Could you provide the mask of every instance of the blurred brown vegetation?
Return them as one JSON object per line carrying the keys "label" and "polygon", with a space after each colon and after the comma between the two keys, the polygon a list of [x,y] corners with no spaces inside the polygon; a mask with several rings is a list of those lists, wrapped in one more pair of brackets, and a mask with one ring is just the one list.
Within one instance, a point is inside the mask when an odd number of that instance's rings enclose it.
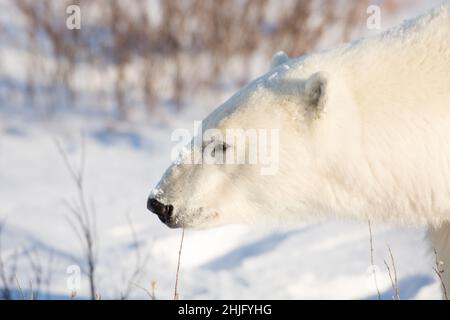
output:
{"label": "blurred brown vegetation", "polygon": [[[267,63],[274,52],[282,50],[292,57],[298,56],[317,48],[331,31],[332,41],[327,40],[329,45],[349,40],[355,28],[364,24],[368,0],[294,0],[281,2],[268,0],[126,0],[76,0],[16,0],[15,5],[25,22],[26,36],[26,50],[29,54],[26,91],[31,104],[38,94],[37,86],[42,86],[42,78],[47,79],[48,85],[63,92],[67,104],[72,108],[76,107],[85,74],[79,70],[97,70],[100,74],[100,87],[109,93],[115,114],[120,118],[126,119],[133,108],[140,106],[153,116],[158,116],[158,106],[167,102],[178,110],[188,104],[187,100],[193,92],[218,86],[223,81],[233,81],[239,86],[255,76],[251,61],[258,57],[265,57]],[[76,4],[81,7],[81,30],[69,30],[66,26],[66,6]],[[41,57],[52,57],[55,67],[45,69]],[[240,74],[232,74],[230,70],[238,69]],[[113,80],[106,80],[106,74]],[[85,78],[87,83],[92,79]],[[235,67],[229,68],[233,62]]]}

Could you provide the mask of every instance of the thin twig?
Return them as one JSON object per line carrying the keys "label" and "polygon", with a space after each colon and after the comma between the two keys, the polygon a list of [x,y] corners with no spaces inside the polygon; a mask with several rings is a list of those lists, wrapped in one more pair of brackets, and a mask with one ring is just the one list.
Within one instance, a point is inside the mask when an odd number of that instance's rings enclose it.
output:
{"label": "thin twig", "polygon": [[34,300],[33,287],[33,282],[32,280],[28,281],[30,282],[30,300]]}
{"label": "thin twig", "polygon": [[[139,242],[136,230],[133,223],[131,216],[130,211],[127,211],[125,215],[131,232],[132,240],[133,244],[137,249],[139,246]],[[139,265],[140,265],[141,259],[141,255],[140,250],[136,250],[136,264]]]}
{"label": "thin twig", "polygon": [[73,204],[65,202],[70,215],[66,217],[68,223],[75,233],[82,245],[87,265],[87,269],[86,273],[89,279],[90,291],[91,300],[95,300],[99,296],[96,291],[96,279],[95,275],[96,271],[97,255],[97,239],[96,213],[94,204],[91,202],[89,208],[85,194],[84,177],[86,156],[85,145],[86,145],[84,132],[81,136],[80,156],[78,169],[72,165],[67,154],[62,146],[57,139],[54,139],[56,146],[71,177],[77,188],[77,201]]}
{"label": "thin twig", "polygon": [[384,260],[384,263],[388,271],[389,276],[390,278],[391,284],[394,294],[393,298],[396,300],[400,300],[400,296],[398,280],[394,257],[392,253],[391,249],[388,245],[388,248],[392,265],[392,273],[388,263]]}
{"label": "thin twig", "polygon": [[371,223],[369,219],[368,222],[369,231],[370,239],[370,253],[371,271],[373,274],[374,281],[375,285],[377,291],[378,299],[381,300],[381,295],[378,284],[375,266],[374,263],[374,255],[373,240],[373,236],[372,232]]}
{"label": "thin twig", "polygon": [[70,292],[69,298],[72,300],[76,298],[77,293],[78,292],[74,290]]}
{"label": "thin twig", "polygon": [[16,284],[19,292],[21,296],[22,300],[25,300],[25,297],[22,289],[18,278],[16,274],[15,276]]}
{"label": "thin twig", "polygon": [[44,284],[46,289],[46,299],[48,300],[50,299],[51,291],[51,286],[53,278],[54,262],[54,254],[53,250],[52,250],[49,255],[48,262],[46,270],[46,276],[44,280]]}
{"label": "thin twig", "polygon": [[55,138],[54,141],[55,144],[58,150],[58,151],[62,158],[65,166],[71,176],[73,180],[74,181],[78,184],[80,183],[80,179],[78,174],[74,169],[69,160],[67,154],[64,149],[60,142]]}
{"label": "thin twig", "polygon": [[35,286],[33,286],[32,281],[31,279],[30,281],[30,285],[32,290],[31,295],[32,295],[32,299],[39,299],[41,289],[41,285],[43,280],[43,266],[39,253],[36,249],[37,248],[32,248],[24,251],[24,253],[29,262],[32,271],[34,276],[35,282]]}
{"label": "thin twig", "polygon": [[178,300],[179,298],[178,286],[179,280],[180,264],[181,260],[181,256],[184,238],[184,236],[185,230],[183,226],[182,232],[179,250],[178,257],[177,267],[175,283],[174,296],[174,300]]}
{"label": "thin twig", "polygon": [[142,286],[138,284],[134,283],[133,284],[134,286],[142,290],[149,296],[151,300],[155,300],[156,298],[154,294],[154,290],[153,293],[149,291],[149,290]]}
{"label": "thin twig", "polygon": [[156,283],[157,285],[156,281],[153,280],[151,283],[152,293],[152,298],[153,296],[152,300],[156,300],[156,292],[155,294],[156,288]]}
{"label": "thin twig", "polygon": [[0,221],[0,278],[2,286],[1,293],[1,298],[5,299],[6,300],[10,300],[12,297],[11,290],[10,288],[5,264],[3,260],[2,247],[2,234],[4,229],[5,221],[4,219]]}
{"label": "thin twig", "polygon": [[435,261],[435,265],[436,265],[433,269],[437,275],[440,281],[443,293],[445,300],[448,300],[447,290],[443,279],[442,276],[444,273],[444,265],[443,261],[440,260],[438,256],[437,250],[434,247]]}
{"label": "thin twig", "polygon": [[393,268],[394,275],[395,287],[396,299],[399,300],[400,300],[400,296],[398,278],[398,274],[396,269],[396,265],[395,260],[391,249],[388,245],[389,254],[390,254],[391,261]]}
{"label": "thin twig", "polygon": [[128,283],[124,292],[121,297],[124,301],[128,298],[131,293],[133,286],[138,281],[143,273],[149,259],[149,255],[146,255],[143,260],[140,249],[139,239],[135,228],[129,211],[127,211],[126,216],[129,227],[131,231],[132,240],[136,257],[135,261],[135,265],[133,271],[131,272],[127,282]]}

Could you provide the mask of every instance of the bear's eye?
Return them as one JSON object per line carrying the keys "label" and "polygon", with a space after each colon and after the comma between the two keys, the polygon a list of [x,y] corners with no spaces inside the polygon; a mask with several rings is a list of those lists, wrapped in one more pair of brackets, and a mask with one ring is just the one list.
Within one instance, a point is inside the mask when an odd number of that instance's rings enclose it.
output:
{"label": "bear's eye", "polygon": [[221,142],[221,143],[216,144],[216,146],[212,149],[211,156],[214,157],[216,153],[216,152],[220,152],[225,153],[228,146],[226,143]]}
{"label": "bear's eye", "polygon": [[226,143],[222,143],[219,145],[219,149],[220,147],[223,153],[224,152],[227,150],[228,146]]}

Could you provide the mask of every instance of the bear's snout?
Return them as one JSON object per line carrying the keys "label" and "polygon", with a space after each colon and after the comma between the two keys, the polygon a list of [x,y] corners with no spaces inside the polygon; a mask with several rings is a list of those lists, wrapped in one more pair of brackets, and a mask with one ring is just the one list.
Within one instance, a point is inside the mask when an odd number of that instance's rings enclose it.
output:
{"label": "bear's snout", "polygon": [[148,210],[156,214],[163,223],[170,223],[170,222],[173,212],[174,207],[171,205],[166,205],[162,203],[155,198],[148,198],[147,205]]}

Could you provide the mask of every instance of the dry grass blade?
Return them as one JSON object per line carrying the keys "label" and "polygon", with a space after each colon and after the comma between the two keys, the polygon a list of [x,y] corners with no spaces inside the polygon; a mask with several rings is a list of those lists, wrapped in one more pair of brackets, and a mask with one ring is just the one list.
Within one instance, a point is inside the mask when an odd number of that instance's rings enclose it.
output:
{"label": "dry grass blade", "polygon": [[149,296],[151,300],[156,300],[156,298],[153,286],[153,281],[152,284],[152,292],[149,291],[149,290],[142,286],[138,284],[132,284],[136,287],[142,290]]}
{"label": "dry grass blade", "polygon": [[151,292],[152,298],[152,300],[156,300],[156,285],[157,285],[156,281],[153,280],[151,283],[152,293]]}
{"label": "dry grass blade", "polygon": [[30,249],[26,249],[24,253],[29,263],[33,276],[34,274],[35,285],[33,285],[33,280],[30,280],[31,300],[39,299],[40,294],[41,290],[41,286],[44,278],[44,273],[43,264],[40,257],[39,252],[34,247]]}
{"label": "dry grass blade", "polygon": [[2,247],[2,234],[4,229],[5,221],[1,219],[0,224],[0,269],[1,291],[1,298],[6,300],[10,300],[12,297],[11,288],[10,288],[6,269],[5,264],[3,260]]}
{"label": "dry grass blade", "polygon": [[30,280],[30,300],[34,300],[34,295],[33,282],[34,281]]}
{"label": "dry grass blade", "polygon": [[21,299],[24,300],[25,300],[25,297],[21,286],[18,278],[16,274],[15,277],[17,288],[21,296]]}
{"label": "dry grass blade", "polygon": [[378,299],[381,300],[381,295],[378,284],[376,271],[374,261],[374,256],[373,239],[373,235],[372,231],[371,224],[370,220],[368,220],[369,233],[370,239],[370,255],[371,271],[373,274],[374,281],[377,292]]}
{"label": "dry grass blade", "polygon": [[447,289],[444,282],[443,277],[442,277],[444,273],[444,265],[443,261],[440,260],[438,256],[437,250],[434,247],[435,261],[435,266],[433,269],[438,277],[439,278],[445,300],[448,300]]}
{"label": "dry grass blade", "polygon": [[71,291],[70,295],[69,296],[70,299],[72,300],[76,298],[77,292],[75,291]]}
{"label": "dry grass blade", "polygon": [[179,298],[178,286],[179,280],[180,266],[182,249],[183,245],[185,230],[183,226],[182,232],[179,250],[178,257],[177,267],[175,283],[174,296],[174,300],[178,300]]}
{"label": "dry grass blade", "polygon": [[394,294],[393,298],[396,300],[400,300],[400,293],[398,281],[397,272],[394,257],[392,253],[391,248],[388,246],[389,253],[391,261],[392,267],[392,271],[391,269],[386,261],[384,261],[386,267],[390,278],[391,284]]}

